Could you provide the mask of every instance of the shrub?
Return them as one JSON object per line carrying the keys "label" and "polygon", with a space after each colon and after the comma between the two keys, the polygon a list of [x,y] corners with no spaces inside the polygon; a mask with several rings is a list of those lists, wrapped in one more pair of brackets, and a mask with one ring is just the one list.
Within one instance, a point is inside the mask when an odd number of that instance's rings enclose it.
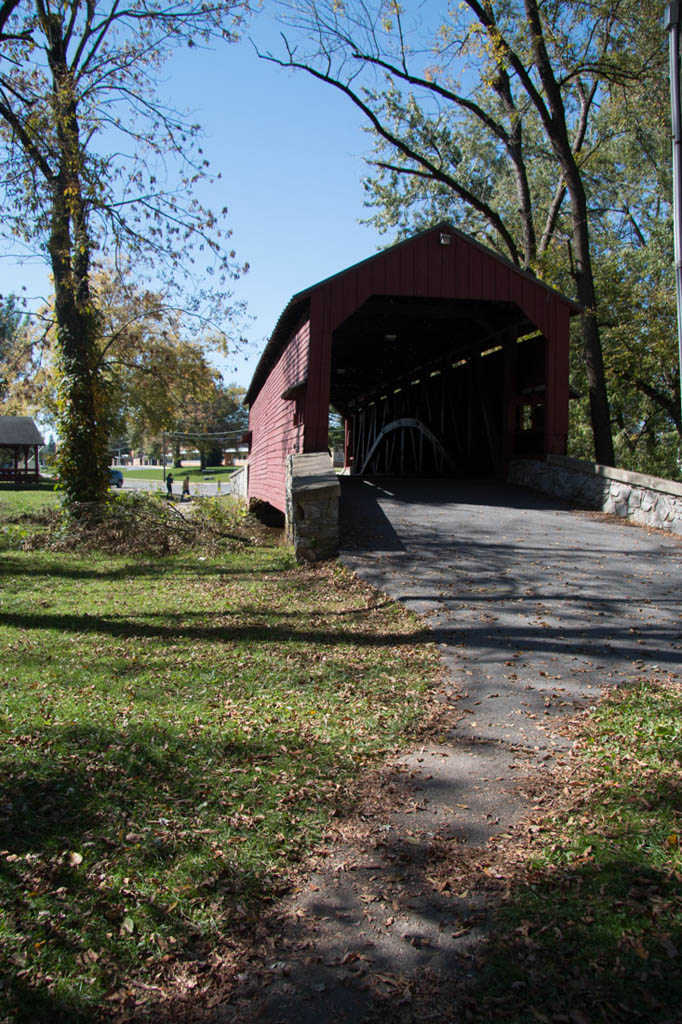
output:
{"label": "shrub", "polygon": [[160,495],[132,492],[109,496],[104,502],[77,504],[46,510],[41,519],[41,529],[27,532],[21,545],[26,549],[45,548],[58,551],[90,550],[113,554],[171,554],[190,548],[200,548],[213,552],[223,549],[230,550],[256,542],[256,526],[251,523],[242,506],[229,498],[196,498],[186,513]]}

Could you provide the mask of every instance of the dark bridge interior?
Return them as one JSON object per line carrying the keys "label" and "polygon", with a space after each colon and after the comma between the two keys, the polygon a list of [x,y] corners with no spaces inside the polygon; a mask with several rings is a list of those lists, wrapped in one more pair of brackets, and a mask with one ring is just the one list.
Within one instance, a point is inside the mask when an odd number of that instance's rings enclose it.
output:
{"label": "dark bridge interior", "polygon": [[503,472],[504,460],[514,454],[541,454],[544,449],[544,413],[546,386],[546,340],[515,303],[505,302],[372,296],[337,328],[333,335],[331,377],[331,405],[346,418],[353,474],[441,474],[453,476],[486,476]]}

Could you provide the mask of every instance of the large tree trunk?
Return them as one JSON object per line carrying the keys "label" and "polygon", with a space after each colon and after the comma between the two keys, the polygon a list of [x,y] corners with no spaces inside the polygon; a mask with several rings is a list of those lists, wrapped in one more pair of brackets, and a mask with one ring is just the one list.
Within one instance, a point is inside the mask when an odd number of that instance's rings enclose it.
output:
{"label": "large tree trunk", "polygon": [[87,214],[82,188],[83,159],[73,82],[67,61],[61,21],[58,15],[46,13],[49,40],[48,59],[53,81],[53,105],[59,151],[59,171],[52,183],[52,217],[49,249],[54,281],[60,377],[59,386],[59,431],[61,438],[58,463],[61,484],[69,503],[101,501],[108,491],[108,430],[106,393],[99,366],[99,316],[90,296],[89,278],[91,245],[87,225]]}
{"label": "large tree trunk", "polygon": [[602,465],[615,466],[615,460],[603,357],[596,314],[597,300],[590,251],[586,200],[582,182],[569,184],[573,215],[573,242],[575,262],[575,277],[578,300],[585,309],[581,319],[582,338],[587,376],[596,461]]}
{"label": "large tree trunk", "polygon": [[84,308],[74,294],[72,272],[63,257],[66,218],[55,213],[50,248],[55,290],[55,308],[57,323],[57,344],[59,355],[59,416],[58,427],[61,440],[58,457],[59,477],[68,502],[100,501],[108,491],[108,438],[105,388],[99,376],[97,343],[99,323],[96,311],[89,302]]}
{"label": "large tree trunk", "polygon": [[569,136],[563,96],[546,48],[542,21],[537,0],[524,0],[536,66],[542,83],[547,104],[536,90],[527,69],[523,69],[527,81],[526,90],[531,97],[543,121],[545,130],[562,169],[571,204],[572,235],[575,265],[574,273],[578,298],[585,310],[582,317],[582,333],[590,400],[590,406],[596,461],[613,467],[615,461],[603,358],[597,320],[597,300],[591,256],[586,195],[583,180]]}

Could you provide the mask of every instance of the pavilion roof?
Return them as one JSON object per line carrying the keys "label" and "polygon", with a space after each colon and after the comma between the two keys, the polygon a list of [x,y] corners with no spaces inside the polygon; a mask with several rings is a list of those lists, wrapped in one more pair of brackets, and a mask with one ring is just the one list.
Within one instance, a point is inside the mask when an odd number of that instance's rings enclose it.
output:
{"label": "pavilion roof", "polygon": [[33,419],[27,416],[8,416],[0,416],[0,446],[27,445],[44,445],[44,440]]}

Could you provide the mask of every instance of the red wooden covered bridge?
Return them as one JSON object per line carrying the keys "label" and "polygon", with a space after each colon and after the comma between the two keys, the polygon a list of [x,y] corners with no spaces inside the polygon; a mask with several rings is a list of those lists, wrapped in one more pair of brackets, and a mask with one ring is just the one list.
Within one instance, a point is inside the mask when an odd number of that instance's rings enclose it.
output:
{"label": "red wooden covered bridge", "polygon": [[353,474],[503,475],[511,457],[565,452],[568,426],[568,356],[570,316],[580,311],[575,303],[444,222],[296,294],[284,310],[263,353],[246,396],[250,411],[249,495],[287,511],[287,458],[294,454],[326,453],[330,405],[345,418],[346,426],[345,464]]}

